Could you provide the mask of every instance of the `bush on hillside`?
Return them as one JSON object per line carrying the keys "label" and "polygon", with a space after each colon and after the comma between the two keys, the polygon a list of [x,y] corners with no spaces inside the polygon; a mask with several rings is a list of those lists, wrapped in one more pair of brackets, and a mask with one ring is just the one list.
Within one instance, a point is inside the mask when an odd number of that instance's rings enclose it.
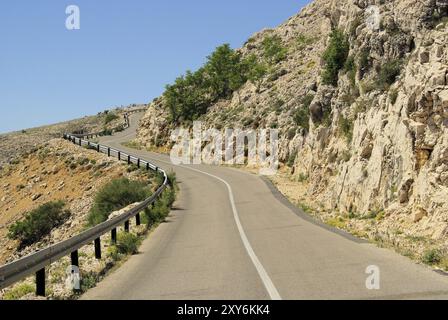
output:
{"label": "bush on hillside", "polygon": [[8,236],[10,239],[19,240],[22,246],[30,245],[37,242],[50,233],[55,228],[63,224],[69,217],[71,213],[67,210],[64,210],[65,203],[61,201],[54,202],[49,202],[40,206],[36,209],[26,214],[24,219],[10,226]]}
{"label": "bush on hillside", "polygon": [[377,84],[379,89],[383,90],[387,90],[397,79],[401,72],[402,65],[402,61],[400,60],[391,60],[382,65],[379,70]]}
{"label": "bush on hillside", "polygon": [[339,72],[344,66],[348,57],[349,49],[349,43],[344,33],[340,30],[335,29],[330,35],[330,41],[328,46],[326,50],[323,55],[323,59],[325,63],[324,70],[322,74],[322,79],[324,84],[336,86],[338,81],[338,76]]}
{"label": "bush on hillside", "polygon": [[107,220],[110,214],[115,211],[119,210],[133,203],[140,202],[149,197],[151,193],[149,186],[145,183],[140,181],[132,181],[126,178],[121,178],[113,180],[107,184],[99,191],[95,197],[93,206],[88,217],[88,222],[91,227]]}
{"label": "bush on hillside", "polygon": [[268,36],[263,40],[262,44],[263,50],[263,54],[265,58],[271,65],[278,63],[287,58],[287,48],[286,48],[282,45],[282,41],[280,37],[275,35],[273,36]]}
{"label": "bush on hillside", "polygon": [[106,125],[119,118],[119,116],[117,114],[109,112],[110,113],[107,113],[105,117],[104,122]]}
{"label": "bush on hillside", "polygon": [[119,254],[130,255],[137,254],[140,241],[139,237],[135,235],[132,233],[127,232],[123,232],[118,234],[116,247]]}

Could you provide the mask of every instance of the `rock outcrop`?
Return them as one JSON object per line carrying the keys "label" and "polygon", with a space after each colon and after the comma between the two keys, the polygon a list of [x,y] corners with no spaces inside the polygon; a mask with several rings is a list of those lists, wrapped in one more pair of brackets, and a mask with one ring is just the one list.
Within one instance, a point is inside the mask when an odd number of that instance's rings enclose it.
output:
{"label": "rock outcrop", "polygon": [[[280,160],[293,166],[293,175],[307,178],[307,195],[327,212],[344,216],[352,215],[367,216],[372,212],[385,212],[377,227],[382,230],[398,230],[407,234],[426,236],[441,240],[447,240],[448,225],[448,2],[444,0],[396,0],[386,1],[364,0],[316,0],[276,29],[264,30],[256,34],[239,50],[245,56],[250,54],[261,55],[263,39],[269,35],[277,35],[288,50],[287,58],[276,65],[259,88],[248,82],[229,99],[213,104],[201,119],[208,127],[219,128],[229,127],[280,128]],[[322,56],[328,44],[331,30],[336,28],[343,30],[350,43],[349,58],[353,63],[340,71],[337,86],[324,85],[320,77],[324,66]],[[169,144],[169,135],[174,126],[167,121],[168,115],[163,97],[154,101],[140,125],[138,141],[146,146],[161,146]],[[309,108],[309,131],[294,122],[294,115],[300,108]],[[312,102],[304,104],[304,97],[312,97]]]}

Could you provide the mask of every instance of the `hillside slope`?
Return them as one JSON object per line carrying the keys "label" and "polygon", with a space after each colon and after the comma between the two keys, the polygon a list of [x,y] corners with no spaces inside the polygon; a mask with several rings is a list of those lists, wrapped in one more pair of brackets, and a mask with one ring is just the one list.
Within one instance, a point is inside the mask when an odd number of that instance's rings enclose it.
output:
{"label": "hillside slope", "polygon": [[[349,0],[316,0],[279,27],[258,32],[238,51],[244,58],[254,54],[258,60],[268,65],[268,71],[258,82],[248,81],[227,97],[211,103],[199,118],[209,128],[278,128],[280,132],[280,160],[291,169],[287,169],[287,181],[295,181],[285,189],[281,177],[274,178],[287,196],[301,191],[300,201],[312,206],[317,216],[338,226],[350,229],[379,242],[405,243],[417,250],[434,245],[446,247],[448,228],[448,0],[401,0],[387,1]],[[181,123],[172,121],[166,95],[152,102],[140,126],[137,142],[148,147],[170,147],[170,131]],[[278,48],[286,53],[274,61],[266,61],[266,39],[281,39]]]}

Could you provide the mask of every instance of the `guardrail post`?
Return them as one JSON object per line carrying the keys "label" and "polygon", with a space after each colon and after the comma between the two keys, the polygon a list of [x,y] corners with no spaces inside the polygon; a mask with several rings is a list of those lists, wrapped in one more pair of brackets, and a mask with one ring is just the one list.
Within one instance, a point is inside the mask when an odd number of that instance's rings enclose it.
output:
{"label": "guardrail post", "polygon": [[79,146],[82,146],[82,140],[83,139],[79,138]]}
{"label": "guardrail post", "polygon": [[95,249],[95,258],[97,259],[101,259],[101,243],[100,238],[96,238],[98,239],[95,239],[94,243]]}
{"label": "guardrail post", "polygon": [[128,161],[127,159],[129,165],[130,163],[131,165],[131,157],[132,156],[128,155]]}
{"label": "guardrail post", "polygon": [[129,221],[126,221],[124,227],[125,232],[129,232],[130,230],[129,225]]}
{"label": "guardrail post", "polygon": [[71,253],[71,265],[74,266],[79,267],[79,261],[78,250],[75,250],[75,251]]}
{"label": "guardrail post", "polygon": [[149,163],[147,163],[146,166],[146,170],[149,170],[150,166],[149,168]]}
{"label": "guardrail post", "polygon": [[36,272],[36,296],[40,296],[45,297],[46,293],[45,286],[45,280],[46,282],[45,276],[46,278],[45,272],[45,268],[43,268]]}
{"label": "guardrail post", "polygon": [[97,144],[97,152],[100,152],[100,144]]}
{"label": "guardrail post", "polygon": [[140,168],[140,161],[141,161],[139,157],[137,160],[137,167]]}
{"label": "guardrail post", "polygon": [[137,213],[136,218],[136,225],[139,226],[141,225],[140,213]]}
{"label": "guardrail post", "polygon": [[117,242],[117,232],[116,228],[115,228],[111,230],[111,240],[112,244],[116,244]]}
{"label": "guardrail post", "polygon": [[111,151],[109,147],[108,149],[108,157],[112,156],[111,155]]}
{"label": "guardrail post", "polygon": [[122,152],[118,151],[118,160],[121,161],[121,153]]}

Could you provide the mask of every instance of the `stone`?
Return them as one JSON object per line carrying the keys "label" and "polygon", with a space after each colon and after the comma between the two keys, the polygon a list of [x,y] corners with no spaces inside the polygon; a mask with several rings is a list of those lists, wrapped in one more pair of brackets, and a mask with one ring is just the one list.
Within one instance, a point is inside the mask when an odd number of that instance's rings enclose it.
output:
{"label": "stone", "polygon": [[40,197],[41,199],[42,194],[34,194],[31,198],[32,201],[35,201],[39,199]]}
{"label": "stone", "polygon": [[421,52],[419,57],[420,59],[420,63],[424,64],[428,63],[430,59],[430,55],[428,51],[425,51]]}
{"label": "stone", "polygon": [[413,218],[413,222],[415,223],[419,222],[425,217],[428,215],[426,211],[422,208],[418,208],[414,211]]}

